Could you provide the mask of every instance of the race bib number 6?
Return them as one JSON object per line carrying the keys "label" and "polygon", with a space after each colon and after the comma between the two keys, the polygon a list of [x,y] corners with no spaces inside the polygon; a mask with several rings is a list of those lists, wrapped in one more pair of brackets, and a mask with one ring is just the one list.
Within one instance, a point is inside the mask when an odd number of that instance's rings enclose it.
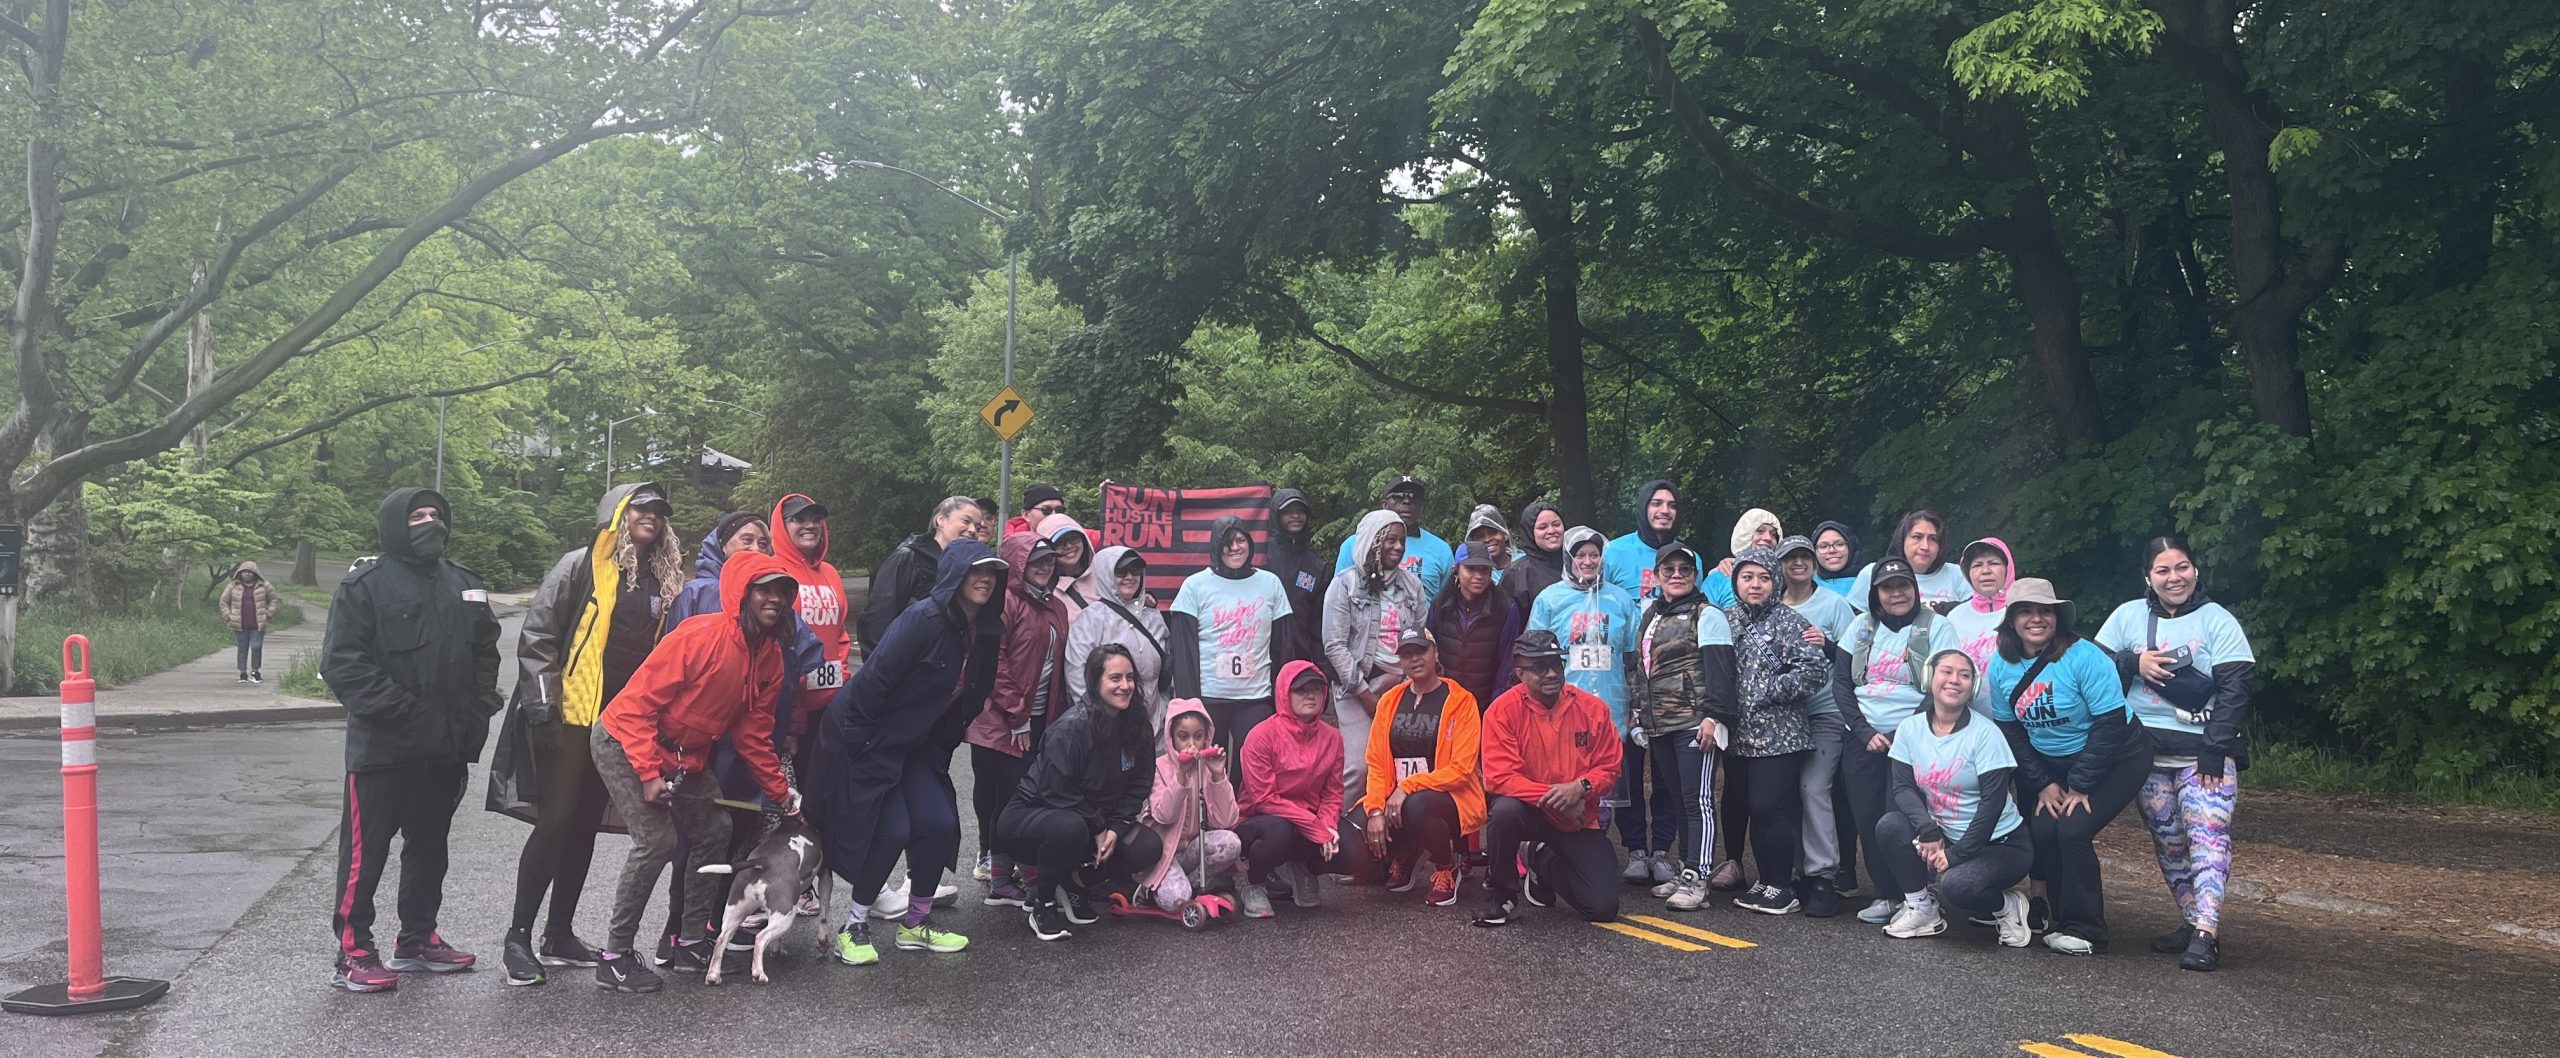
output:
{"label": "race bib number 6", "polygon": [[803,684],[805,689],[814,690],[832,690],[840,688],[844,681],[844,662],[831,660],[823,662],[804,677]]}
{"label": "race bib number 6", "polygon": [[1228,678],[1235,679],[1245,678],[1250,674],[1246,656],[1239,652],[1226,652],[1219,655],[1217,669]]}
{"label": "race bib number 6", "polygon": [[1579,672],[1597,672],[1606,671],[1612,668],[1609,645],[1605,644],[1578,644],[1571,647],[1568,663],[1569,670]]}

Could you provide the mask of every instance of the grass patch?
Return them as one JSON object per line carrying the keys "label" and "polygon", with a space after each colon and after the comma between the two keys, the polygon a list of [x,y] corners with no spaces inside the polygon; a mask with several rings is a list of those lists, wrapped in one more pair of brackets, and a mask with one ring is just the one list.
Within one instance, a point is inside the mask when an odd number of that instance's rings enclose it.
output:
{"label": "grass patch", "polygon": [[[122,686],[233,646],[234,637],[211,599],[203,596],[201,576],[189,585],[184,606],[174,609],[112,614],[79,607],[50,607],[22,615],[9,695],[50,695],[56,693],[62,675],[61,648],[65,636],[75,633],[86,635],[92,643],[92,665],[101,688]],[[303,621],[303,610],[291,603],[280,603],[269,625],[270,630],[291,627]]]}
{"label": "grass patch", "polygon": [[279,685],[280,692],[288,696],[325,701],[335,701],[334,694],[319,675],[320,659],[317,651],[301,650],[293,655]]}
{"label": "grass patch", "polygon": [[2315,793],[2393,795],[2433,802],[2467,804],[2555,813],[2560,813],[2560,775],[2513,769],[2498,770],[2466,782],[2424,778],[2409,769],[2380,765],[2328,749],[2264,742],[2255,748],[2245,781],[2251,784],[2282,787]]}
{"label": "grass patch", "polygon": [[332,601],[330,590],[314,585],[296,585],[272,580],[270,584],[286,599],[311,606],[314,610],[325,611]]}

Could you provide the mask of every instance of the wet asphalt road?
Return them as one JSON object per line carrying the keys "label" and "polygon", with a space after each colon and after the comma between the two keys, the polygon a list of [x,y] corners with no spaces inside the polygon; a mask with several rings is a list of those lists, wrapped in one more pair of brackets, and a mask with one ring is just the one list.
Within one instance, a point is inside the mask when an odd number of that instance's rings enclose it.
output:
{"label": "wet asphalt road", "polygon": [[[1542,911],[1502,931],[1466,927],[1479,887],[1454,908],[1425,908],[1417,896],[1327,886],[1327,906],[1190,935],[1160,920],[1107,921],[1057,945],[1032,941],[1016,913],[967,904],[943,915],[977,942],[959,956],[885,950],[883,965],[859,970],[812,959],[818,929],[804,922],[769,986],[676,979],[654,997],[600,993],[584,971],[562,970],[543,988],[505,988],[495,962],[524,825],[478,810],[481,771],[456,827],[443,931],[491,968],[443,978],[411,977],[392,994],[353,997],[328,989],[327,904],[335,850],[339,732],[328,724],[137,735],[105,742],[109,972],[177,978],[172,996],[147,1012],[70,1021],[9,1017],[10,1058],[59,1055],[617,1054],[898,1055],[1532,1054],[2013,1055],[2034,1043],[2105,1055],[2105,1043],[2068,1044],[2067,1034],[2094,1034],[2181,1057],[2560,1053],[2543,1022],[2560,1001],[2549,963],[2363,934],[2350,919],[2307,912],[2240,910],[2223,973],[2186,974],[2139,942],[2168,924],[2164,898],[2146,884],[2112,888],[2120,947],[2093,960],[1994,947],[1987,931],[1959,925],[1938,939],[1896,942],[1851,920],[1772,919],[1725,908],[1675,917],[1632,889],[1627,909],[1756,946],[1735,950],[1655,927],[1646,932],[1704,949],[1686,952]],[[1,880],[17,898],[0,929],[0,984],[12,990],[62,973],[51,741],[0,739]],[[580,922],[583,935],[601,941],[621,838],[604,837]]]}

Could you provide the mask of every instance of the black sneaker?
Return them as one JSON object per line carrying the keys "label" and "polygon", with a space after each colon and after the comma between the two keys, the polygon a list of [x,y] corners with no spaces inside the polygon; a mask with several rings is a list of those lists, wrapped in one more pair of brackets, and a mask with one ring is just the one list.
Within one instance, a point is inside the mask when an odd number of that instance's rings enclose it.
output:
{"label": "black sneaker", "polygon": [[2177,929],[2159,936],[2152,940],[2150,946],[2153,952],[2163,954],[2180,954],[2188,951],[2196,933],[2191,924],[2182,924]]}
{"label": "black sneaker", "polygon": [[2180,965],[2183,970],[2202,972],[2210,972],[2217,969],[2219,962],[2218,935],[2197,931],[2184,950]]}
{"label": "black sneaker", "polygon": [[248,682],[254,685],[264,683],[260,673],[253,671],[248,675]]}
{"label": "black sneaker", "polygon": [[1802,886],[1803,913],[1810,918],[1829,918],[1838,915],[1842,906],[1842,898],[1829,880],[1817,877],[1806,880]]}
{"label": "black sneaker", "polygon": [[535,955],[528,934],[509,933],[504,943],[503,960],[506,972],[506,984],[513,986],[543,985],[547,978],[541,961]]}
{"label": "black sneaker", "polygon": [[678,937],[674,934],[666,934],[661,936],[652,959],[653,964],[660,967],[666,966],[674,956],[678,943]]}
{"label": "black sneaker", "polygon": [[1086,894],[1075,889],[1062,887],[1059,893],[1059,901],[1064,919],[1072,925],[1091,925],[1100,921],[1101,915]]}
{"label": "black sneaker", "polygon": [[1056,941],[1066,939],[1072,935],[1063,913],[1055,903],[1035,900],[1025,905],[1027,921],[1036,938],[1042,941]]}
{"label": "black sneaker", "polygon": [[598,952],[599,959],[596,965],[596,986],[601,989],[632,993],[655,993],[662,987],[661,978],[638,957],[636,951],[627,950],[616,952]]}
{"label": "black sneaker", "polygon": [[1801,902],[1787,889],[1764,883],[1753,885],[1743,896],[1734,899],[1735,905],[1743,909],[1771,915],[1784,915],[1796,913],[1801,908]]}
{"label": "black sneaker", "polygon": [[1538,852],[1543,851],[1543,845],[1531,845],[1523,847],[1523,880],[1522,894],[1530,905],[1542,908],[1552,906],[1555,900],[1555,894],[1533,866]]}
{"label": "black sneaker", "polygon": [[1478,912],[1472,922],[1476,927],[1491,928],[1503,926],[1510,922],[1515,912],[1513,902],[1507,899],[1496,899]]}
{"label": "black sneaker", "polygon": [[701,941],[677,942],[669,946],[668,955],[659,961],[669,972],[693,975],[703,974],[709,969],[711,944]]}
{"label": "black sneaker", "polygon": [[2049,933],[2052,929],[2051,903],[2046,897],[2035,896],[2030,898],[2027,918],[2031,932],[2037,934]]}
{"label": "black sneaker", "polygon": [[602,961],[603,953],[571,934],[562,933],[545,937],[536,951],[537,956],[543,965],[555,967],[596,967]]}

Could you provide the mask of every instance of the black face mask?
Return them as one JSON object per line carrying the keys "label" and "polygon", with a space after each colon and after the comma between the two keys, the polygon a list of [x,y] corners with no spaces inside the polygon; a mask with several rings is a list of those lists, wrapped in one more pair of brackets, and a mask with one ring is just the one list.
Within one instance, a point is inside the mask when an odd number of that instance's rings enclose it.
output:
{"label": "black face mask", "polygon": [[441,559],[445,553],[449,536],[449,528],[438,519],[410,525],[409,529],[410,551],[419,558],[432,561]]}

